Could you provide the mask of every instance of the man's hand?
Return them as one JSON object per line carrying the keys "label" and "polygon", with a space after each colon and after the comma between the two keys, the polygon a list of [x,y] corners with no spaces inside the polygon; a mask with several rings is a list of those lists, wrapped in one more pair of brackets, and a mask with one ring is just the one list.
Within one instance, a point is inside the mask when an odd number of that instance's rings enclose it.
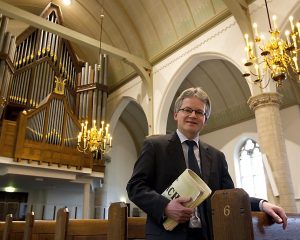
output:
{"label": "man's hand", "polygon": [[188,202],[191,201],[191,198],[184,197],[181,197],[174,199],[169,202],[165,209],[165,214],[166,216],[171,218],[177,222],[179,223],[183,223],[187,221],[191,218],[193,211],[191,208],[184,207],[183,204]]}
{"label": "man's hand", "polygon": [[262,203],[262,211],[264,212],[273,218],[275,222],[281,224],[282,222],[283,226],[282,224],[283,229],[286,229],[287,225],[287,217],[285,213],[284,209],[278,206],[265,201],[265,202]]}

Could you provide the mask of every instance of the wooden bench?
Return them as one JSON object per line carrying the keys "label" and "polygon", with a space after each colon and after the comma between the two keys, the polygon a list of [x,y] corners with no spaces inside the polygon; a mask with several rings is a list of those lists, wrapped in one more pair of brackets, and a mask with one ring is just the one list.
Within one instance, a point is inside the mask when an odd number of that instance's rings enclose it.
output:
{"label": "wooden bench", "polygon": [[[68,222],[66,240],[123,240],[127,239],[131,240],[136,239],[145,239],[145,230],[146,218],[140,217],[127,217],[127,206],[123,203],[113,203],[109,209],[109,220],[91,219],[69,220]],[[222,240],[230,239],[231,240],[239,239],[264,240],[300,240],[300,214],[288,214],[288,226],[286,230],[283,230],[281,225],[274,223],[264,212],[251,212],[250,217],[252,214],[251,231],[253,228],[253,236],[246,235],[231,222],[228,229],[222,230]],[[32,239],[37,240],[55,240],[55,221],[39,220],[35,220],[32,230]],[[25,221],[13,221],[11,227],[10,236],[10,240],[21,240],[24,232]],[[3,221],[0,225],[0,237],[3,232],[5,223]],[[226,220],[221,220],[223,221],[220,227],[227,226]],[[240,220],[237,218],[236,222]]]}
{"label": "wooden bench", "polygon": [[32,232],[34,221],[34,212],[30,212],[26,214],[25,223],[23,238],[23,240],[32,240]]}
{"label": "wooden bench", "polygon": [[5,219],[5,224],[4,222],[3,229],[2,240],[10,240],[11,238],[11,234],[12,224],[13,226],[12,221],[13,217],[12,214],[8,214]]}
{"label": "wooden bench", "polygon": [[[241,189],[233,189],[229,190],[216,191],[212,198],[212,214],[213,220],[214,240],[300,240],[300,214],[287,214],[288,218],[288,226],[286,230],[283,230],[281,224],[277,224],[266,214],[262,212],[251,212],[250,209],[249,198],[246,192]],[[145,228],[146,218],[139,218],[129,217],[127,221],[128,227],[128,239],[145,239]]]}
{"label": "wooden bench", "polygon": [[[109,213],[109,220],[91,219],[72,219],[68,220],[68,215],[64,208],[58,211],[56,221],[50,220],[35,220],[31,229],[31,238],[35,240],[64,240],[62,239],[71,240],[123,240],[127,239],[127,229],[126,225],[127,217],[127,205],[124,203],[114,203],[110,206]],[[22,240],[25,232],[26,221],[12,221],[8,228],[6,222],[0,222],[0,236],[6,236],[9,232],[9,239],[4,240]]]}
{"label": "wooden bench", "polygon": [[292,240],[296,240],[300,239],[300,214],[287,214],[288,218],[288,225],[286,230],[282,230],[282,225],[274,223],[268,215],[262,212],[250,212],[249,195],[242,189],[231,189],[227,190],[219,190],[214,193],[211,200],[212,204],[212,214],[213,224],[214,240]]}
{"label": "wooden bench", "polygon": [[127,223],[128,225],[128,239],[145,239],[145,230],[146,218],[142,217],[128,217]]}
{"label": "wooden bench", "polygon": [[[282,225],[274,223],[270,217],[266,214],[262,212],[251,212],[252,216],[253,230],[255,240],[300,240],[300,214],[288,214],[288,226],[286,230],[282,230]],[[145,239],[145,228],[146,218],[138,217],[128,217],[128,239]],[[236,239],[244,239],[240,237]],[[231,238],[232,240],[235,238]]]}

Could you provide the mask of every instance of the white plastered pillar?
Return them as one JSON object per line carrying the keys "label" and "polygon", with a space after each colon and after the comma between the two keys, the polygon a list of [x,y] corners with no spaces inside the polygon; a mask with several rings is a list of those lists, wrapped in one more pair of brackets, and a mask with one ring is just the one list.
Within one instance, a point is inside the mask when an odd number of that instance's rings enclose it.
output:
{"label": "white plastered pillar", "polygon": [[[279,192],[279,196],[275,196],[271,195],[272,191],[268,191],[268,196],[271,201],[283,207],[286,212],[296,212],[296,206],[290,171],[287,158],[287,154],[280,115],[279,108],[281,101],[281,94],[275,93],[263,93],[249,98],[248,103],[250,107],[255,113],[256,122],[260,145],[262,152],[266,154]],[[269,182],[267,186],[270,186]]]}
{"label": "white plastered pillar", "polygon": [[89,219],[90,217],[90,183],[84,183],[83,186],[83,219]]}

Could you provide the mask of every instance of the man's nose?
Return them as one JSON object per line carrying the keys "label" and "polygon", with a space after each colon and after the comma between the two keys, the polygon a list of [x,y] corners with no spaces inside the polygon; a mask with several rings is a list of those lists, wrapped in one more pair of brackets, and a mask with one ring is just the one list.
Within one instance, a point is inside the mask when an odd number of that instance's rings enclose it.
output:
{"label": "man's nose", "polygon": [[197,117],[195,110],[194,109],[190,115],[192,117]]}

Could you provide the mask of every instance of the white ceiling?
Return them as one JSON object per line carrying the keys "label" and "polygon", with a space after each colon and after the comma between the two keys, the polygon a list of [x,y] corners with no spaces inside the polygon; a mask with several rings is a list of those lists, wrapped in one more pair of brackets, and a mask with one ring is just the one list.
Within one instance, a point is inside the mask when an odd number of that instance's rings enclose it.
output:
{"label": "white ceiling", "polygon": [[[241,5],[252,1],[210,0],[107,0],[73,0],[70,6],[63,6],[60,0],[51,1],[60,6],[62,13],[64,26],[88,36],[100,40],[100,14],[103,10],[104,17],[102,42],[144,59],[153,64],[161,60],[180,47],[230,15],[232,11],[235,17],[239,16],[235,11]],[[253,113],[248,109],[247,100],[250,96],[248,87],[239,70],[229,62],[215,59],[199,63],[188,75],[178,90],[178,92],[190,86],[202,86],[211,97],[213,114],[205,130],[207,132],[237,123],[253,117]],[[119,59],[112,57],[109,60],[108,75],[109,92],[127,83],[136,72],[131,67]],[[10,4],[34,14],[40,15],[45,7],[49,4],[50,0],[3,0]],[[293,81],[288,81],[281,90],[284,96],[283,108],[300,102],[299,85]],[[99,52],[86,48],[71,42],[79,58],[92,64],[97,62]],[[17,36],[28,26],[11,18],[8,30]],[[125,111],[121,121],[131,127],[133,111],[132,107],[128,107]],[[171,131],[175,127],[172,118],[172,106],[169,115],[167,130]],[[245,17],[240,17],[237,21],[241,27],[246,26]],[[144,122],[144,114],[136,114],[142,117]]]}
{"label": "white ceiling", "polygon": [[[105,43],[139,57],[145,59],[153,64],[166,56],[181,45],[195,37],[199,32],[203,31],[208,24],[216,23],[230,14],[222,0],[141,0],[119,1],[121,0],[72,0],[71,6],[64,6],[61,0],[3,0],[5,2],[39,16],[50,1],[61,7],[64,26],[95,39],[100,40],[100,13],[104,13],[102,40]],[[116,58],[111,57],[109,64],[109,80],[108,84],[115,87],[128,78],[134,71],[130,66]],[[77,44],[73,43],[77,56],[81,59],[88,62],[92,65],[98,61],[98,52],[93,49],[85,48]],[[18,36],[27,25],[15,20],[11,20],[9,29],[14,35]]]}

